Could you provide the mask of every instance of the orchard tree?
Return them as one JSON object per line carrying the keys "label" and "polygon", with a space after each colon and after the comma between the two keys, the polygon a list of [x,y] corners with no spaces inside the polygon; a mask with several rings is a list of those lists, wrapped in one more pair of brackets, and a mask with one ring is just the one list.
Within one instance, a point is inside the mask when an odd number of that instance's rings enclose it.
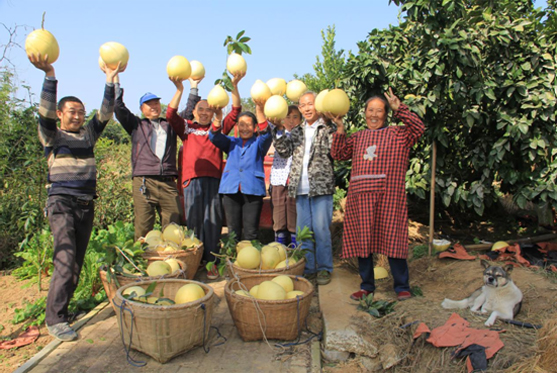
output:
{"label": "orchard tree", "polygon": [[555,183],[557,173],[556,96],[555,71],[557,63],[556,51],[555,0],[550,0],[545,11],[536,9],[530,0],[392,0],[406,14],[400,25],[381,30],[373,29],[366,40],[358,43],[359,54],[350,56],[346,64],[342,86],[350,96],[352,109],[347,119],[354,131],[363,127],[363,104],[368,97],[385,92],[389,86],[415,111],[421,116],[426,124],[426,134],[414,151],[407,177],[407,190],[424,199],[429,188],[431,143],[435,141],[438,145],[436,192],[445,207],[459,211],[474,211],[480,215],[496,201],[499,195],[510,193],[521,208],[529,201],[557,206],[557,189]]}

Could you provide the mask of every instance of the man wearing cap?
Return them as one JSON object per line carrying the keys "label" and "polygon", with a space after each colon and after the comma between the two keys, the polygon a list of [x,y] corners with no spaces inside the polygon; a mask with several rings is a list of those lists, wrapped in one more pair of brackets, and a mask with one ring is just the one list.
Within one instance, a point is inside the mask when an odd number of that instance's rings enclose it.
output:
{"label": "man wearing cap", "polygon": [[160,97],[150,92],[146,93],[140,98],[139,106],[144,118],[140,118],[132,113],[125,105],[123,101],[123,92],[117,76],[116,85],[115,116],[126,131],[132,136],[132,152],[131,156],[132,166],[135,238],[136,240],[152,230],[155,222],[155,214],[159,212],[162,228],[171,222],[180,224],[181,206],[176,181],[178,173],[176,165],[177,137],[175,132],[166,120],[160,117],[161,111]]}

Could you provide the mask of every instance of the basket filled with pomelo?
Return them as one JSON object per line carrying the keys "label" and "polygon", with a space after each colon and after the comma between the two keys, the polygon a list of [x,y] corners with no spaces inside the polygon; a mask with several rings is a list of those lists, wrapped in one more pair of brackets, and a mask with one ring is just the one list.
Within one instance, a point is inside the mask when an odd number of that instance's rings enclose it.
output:
{"label": "basket filled with pomelo", "polygon": [[153,230],[147,233],[145,237],[141,237],[139,241],[146,245],[146,249],[142,256],[147,260],[148,264],[157,261],[163,261],[172,258],[185,263],[186,267],[186,279],[193,279],[196,273],[202,258],[203,252],[203,244],[192,232],[176,224],[172,223],[165,227],[162,231],[157,230]]}
{"label": "basket filled with pomelo", "polygon": [[207,342],[214,306],[214,292],[211,287],[197,281],[178,279],[165,279],[157,281],[144,281],[127,285],[118,289],[114,301],[117,308],[117,318],[122,340],[126,349],[130,347],[148,355],[160,363],[164,363],[176,356],[184,353]]}
{"label": "basket filled with pomelo", "polygon": [[252,341],[265,339],[293,340],[298,337],[309,313],[311,301],[314,291],[314,287],[309,281],[302,277],[290,275],[258,274],[234,278],[225,285],[225,295],[232,318],[240,336],[245,341]]}

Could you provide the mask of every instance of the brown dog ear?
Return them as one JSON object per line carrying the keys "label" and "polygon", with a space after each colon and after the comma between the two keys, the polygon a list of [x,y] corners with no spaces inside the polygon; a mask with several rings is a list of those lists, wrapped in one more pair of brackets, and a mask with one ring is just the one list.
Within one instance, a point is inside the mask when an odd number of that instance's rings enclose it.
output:
{"label": "brown dog ear", "polygon": [[482,266],[483,267],[485,268],[483,269],[488,269],[486,268],[490,267],[490,265],[488,261],[484,259],[481,259],[481,262],[480,262]]}
{"label": "brown dog ear", "polygon": [[508,273],[513,272],[511,271],[515,268],[514,267],[512,264],[508,264],[504,266],[504,270]]}

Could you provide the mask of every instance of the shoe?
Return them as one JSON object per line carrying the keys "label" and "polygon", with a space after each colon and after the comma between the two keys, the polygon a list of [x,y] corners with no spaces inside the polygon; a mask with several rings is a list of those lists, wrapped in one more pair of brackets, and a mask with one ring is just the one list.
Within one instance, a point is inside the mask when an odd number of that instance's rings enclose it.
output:
{"label": "shoe", "polygon": [[48,331],[50,335],[62,341],[67,342],[76,340],[78,337],[77,333],[71,328],[67,322],[62,322],[64,323],[59,323],[51,326],[47,326]]}
{"label": "shoe", "polygon": [[331,273],[325,270],[321,270],[317,275],[317,284],[320,285],[325,285],[331,282]]}
{"label": "shoe", "polygon": [[303,277],[306,279],[310,281],[316,278],[316,273],[305,273],[304,272]]}
{"label": "shoe", "polygon": [[411,298],[412,296],[410,292],[406,291],[402,291],[398,293],[397,296],[398,301],[403,301]]}
{"label": "shoe", "polygon": [[207,271],[207,278],[210,280],[214,280],[219,278],[220,274],[216,265],[214,263],[210,270]]}
{"label": "shoe", "polygon": [[366,290],[362,289],[350,295],[350,297],[352,300],[356,300],[358,301],[368,296],[368,295],[373,293],[372,291],[368,291]]}

